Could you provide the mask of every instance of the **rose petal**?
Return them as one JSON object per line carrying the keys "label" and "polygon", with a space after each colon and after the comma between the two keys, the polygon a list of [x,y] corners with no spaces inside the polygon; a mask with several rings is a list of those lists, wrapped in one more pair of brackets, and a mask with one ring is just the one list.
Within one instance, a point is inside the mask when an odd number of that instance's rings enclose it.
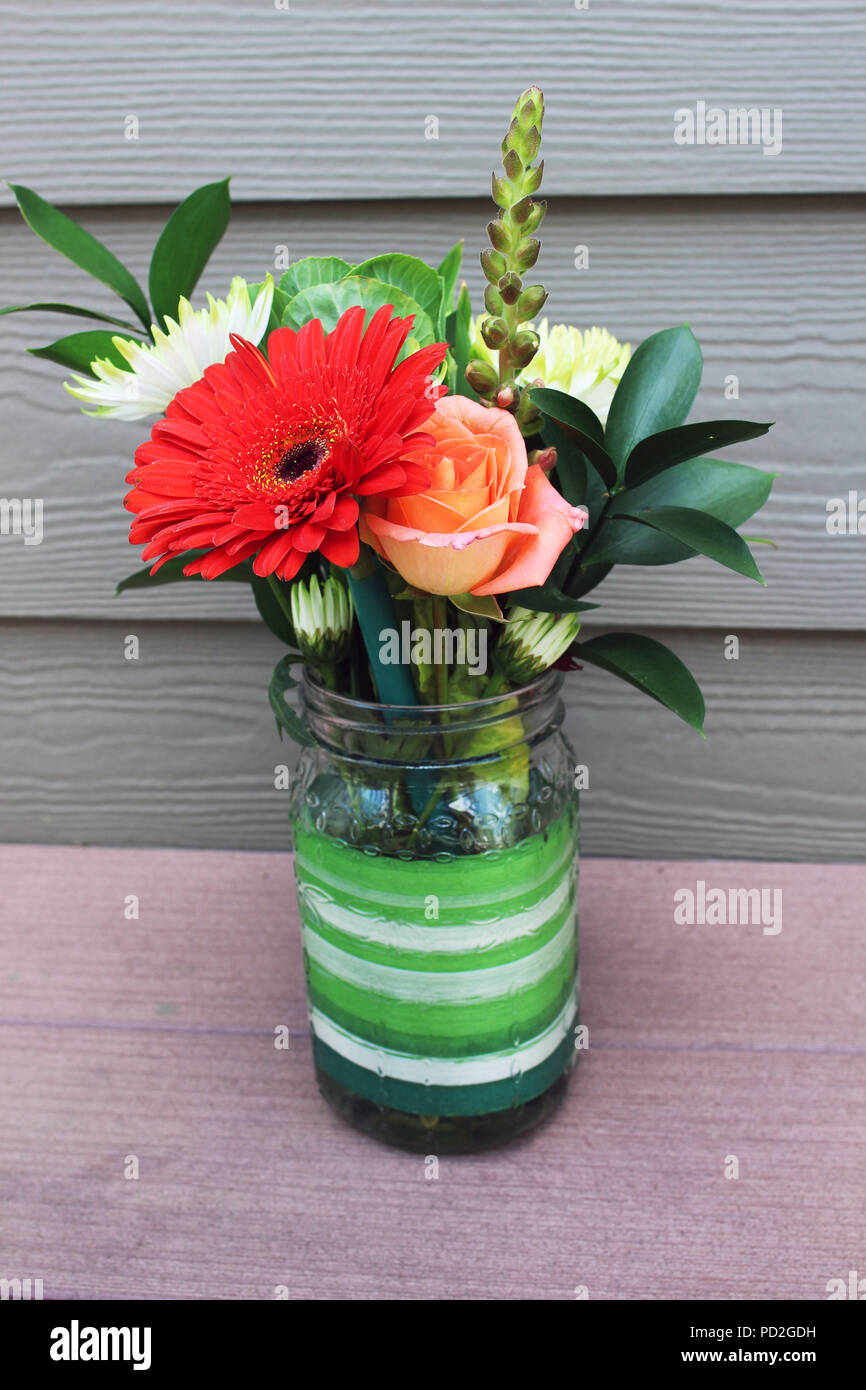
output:
{"label": "rose petal", "polygon": [[532,524],[536,534],[526,539],[518,539],[509,546],[503,565],[496,574],[476,586],[472,591],[477,596],[505,593],[511,590],[540,585],[546,581],[557,559],[574,534],[585,525],[589,515],[584,507],[572,507],[548,480],[542,469],[536,464],[527,469],[525,485],[520,495],[518,519]]}

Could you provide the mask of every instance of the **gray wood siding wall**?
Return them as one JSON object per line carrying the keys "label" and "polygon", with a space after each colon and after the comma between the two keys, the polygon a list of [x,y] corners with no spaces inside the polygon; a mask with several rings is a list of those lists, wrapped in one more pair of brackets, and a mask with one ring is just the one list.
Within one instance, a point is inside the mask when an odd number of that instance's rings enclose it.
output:
{"label": "gray wood siding wall", "polygon": [[[144,7],[77,1],[39,6],[0,4],[2,174],[66,205],[140,275],[168,207],[197,184],[232,172],[235,215],[201,285],[220,295],[234,272],[255,280],[274,264],[275,248],[360,257],[395,246],[435,259],[463,235],[466,277],[478,306],[489,178],[509,108],[520,88],[537,79],[547,94],[545,190],[552,198],[540,264],[553,321],[604,325],[633,344],[657,328],[688,320],[704,348],[706,374],[694,415],[777,420],[771,434],[730,454],[780,473],[756,530],[781,548],[759,550],[766,591],[701,560],[653,571],[625,570],[602,585],[596,627],[653,631],[680,652],[704,685],[709,711],[705,741],[643,697],[595,670],[570,678],[569,732],[591,778],[583,800],[584,849],[591,854],[848,859],[864,858],[866,536],[828,536],[826,501],[866,487],[863,453],[866,273],[863,57],[866,24],[861,3],[642,3],[499,0],[494,3],[342,3],[161,0]],[[74,330],[76,321],[20,316],[0,320],[0,496],[43,498],[45,535],[40,547],[0,536],[0,837],[8,839],[276,848],[287,839],[273,767],[293,754],[275,735],[264,692],[278,650],[241,586],[173,586],[146,596],[112,597],[115,581],[138,566],[120,501],[132,451],[148,427],[86,419],[61,389],[63,373],[22,350]],[[111,301],[25,229],[6,189],[0,190],[0,305],[50,297],[109,308]],[[784,143],[776,158],[755,147],[681,147],[673,142],[674,110],[696,104],[780,108]],[[122,638],[139,635],[141,659],[124,661]],[[740,636],[740,660],[724,660],[724,637]],[[575,246],[589,247],[589,269],[574,269]],[[123,138],[127,116],[138,117],[138,140]],[[428,116],[439,119],[438,140],[424,138]],[[724,397],[729,376],[739,378],[739,400]]]}

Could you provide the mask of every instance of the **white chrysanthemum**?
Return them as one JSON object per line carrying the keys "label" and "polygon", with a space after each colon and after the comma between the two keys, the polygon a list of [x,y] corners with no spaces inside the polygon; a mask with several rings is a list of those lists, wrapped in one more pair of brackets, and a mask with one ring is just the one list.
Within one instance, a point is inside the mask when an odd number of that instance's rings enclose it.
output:
{"label": "white chrysanthemum", "polygon": [[[605,329],[594,327],[582,332],[576,328],[561,323],[549,328],[546,317],[535,327],[540,339],[539,349],[528,366],[517,376],[518,384],[539,383],[577,397],[590,407],[601,421],[605,423],[614,393],[631,355],[630,343],[623,345]],[[478,321],[472,321],[473,354],[496,365],[498,356],[487,348],[478,329]]]}
{"label": "white chrysanthemum", "polygon": [[112,343],[132,368],[128,372],[107,359],[95,359],[91,367],[98,380],[74,375],[75,386],[65,383],[66,389],[76,398],[95,408],[84,413],[133,420],[163,413],[178,391],[199,381],[208,366],[224,361],[231,348],[230,335],[235,332],[258,346],[269,320],[274,290],[273,276],[268,275],[255,301],[251,304],[246,281],[240,277],[233,278],[226,300],[218,300],[207,294],[208,308],[194,311],[186,298],[179,299],[177,322],[166,315],[166,331],[153,325],[153,345],[115,336]]}

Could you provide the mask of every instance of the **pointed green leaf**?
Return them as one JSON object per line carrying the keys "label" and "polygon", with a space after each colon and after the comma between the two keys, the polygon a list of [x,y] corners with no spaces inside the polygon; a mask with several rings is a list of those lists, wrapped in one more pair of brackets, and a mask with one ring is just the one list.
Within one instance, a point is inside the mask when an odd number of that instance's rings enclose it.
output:
{"label": "pointed green leaf", "polygon": [[767,433],[772,425],[738,420],[718,420],[697,423],[659,432],[644,439],[635,446],[626,464],[625,481],[628,487],[637,486],[671,467],[729,445],[756,438]]}
{"label": "pointed green leaf", "polygon": [[578,398],[560,390],[547,387],[532,387],[531,392],[532,400],[546,416],[566,427],[591,438],[598,444],[604,446],[604,429],[601,422],[589,406]]}
{"label": "pointed green leaf", "polygon": [[44,347],[26,349],[32,355],[49,360],[76,371],[92,375],[91,364],[97,358],[107,359],[124,370],[129,370],[129,365],[114,345],[113,339],[115,335],[106,330],[91,330],[68,336]]}
{"label": "pointed green leaf", "polygon": [[470,333],[471,315],[471,301],[465,281],[461,286],[455,310],[446,318],[446,338],[449,344],[450,367],[449,374],[449,388],[452,392],[476,401],[480,398],[466,380],[465,372],[472,355],[472,349]]}
{"label": "pointed green leaf", "polygon": [[54,249],[92,276],[108,286],[132,308],[146,329],[150,330],[151,316],[143,292],[134,277],[113,255],[106,247],[82,227],[25,186],[10,183],[9,187],[15,197],[22,215],[32,230]]}
{"label": "pointed green leaf", "polygon": [[641,634],[616,632],[575,644],[569,651],[572,656],[617,676],[671,710],[687,723],[703,734],[705,707],[701,692],[694,678],[679,658],[663,644]]}
{"label": "pointed green leaf", "polygon": [[173,212],[158,239],[151,260],[149,274],[149,288],[155,316],[163,324],[166,316],[177,317],[179,299],[190,297],[208,260],[227,228],[231,212],[228,178],[199,188],[187,197]]}
{"label": "pointed green leaf", "polygon": [[[582,563],[592,566],[617,564],[654,565],[676,563],[694,556],[695,550],[636,522],[612,520],[621,512],[656,506],[684,506],[706,512],[736,529],[763,506],[768,497],[776,475],[750,466],[716,458],[690,460],[657,475],[647,482],[619,493],[610,502],[607,517],[597,532],[593,532],[582,556]],[[590,526],[593,518],[590,506]]]}
{"label": "pointed green leaf", "polygon": [[756,563],[743,538],[731,526],[701,511],[684,507],[655,507],[621,514],[647,525],[734,571],[764,584]]}
{"label": "pointed green leaf", "polygon": [[507,602],[513,606],[519,606],[535,612],[574,613],[596,609],[600,606],[593,603],[586,603],[563,592],[552,580],[548,579],[544,585],[534,586],[514,591],[508,595]]}
{"label": "pointed green leaf", "polygon": [[603,581],[613,568],[612,564],[597,564],[590,561],[586,568],[580,568],[577,573],[569,578],[568,585],[569,594],[576,599],[591,591]]}
{"label": "pointed green leaf", "polygon": [[468,593],[455,595],[450,595],[449,600],[458,609],[473,616],[480,617],[499,622],[505,621],[498,600],[493,596],[478,596]]}
{"label": "pointed green leaf", "polygon": [[620,477],[624,474],[626,461],[637,444],[649,436],[682,424],[690,410],[699,386],[702,372],[702,354],[696,339],[687,325],[657,332],[640,344],[626,367],[612,401],[605,430],[605,444]]}
{"label": "pointed green leaf", "polygon": [[617,480],[616,470],[603,442],[603,427],[593,411],[581,400],[558,390],[537,387],[531,389],[531,399],[548,418],[558,424],[577,444],[601,477],[607,489],[614,487]]}
{"label": "pointed green leaf", "polygon": [[462,262],[463,248],[463,241],[461,238],[443,259],[437,269],[443,281],[443,302],[446,315],[453,311],[454,295]]}
{"label": "pointed green leaf", "polygon": [[134,335],[141,335],[141,328],[122,319],[96,311],[62,303],[50,302],[38,302],[33,304],[12,306],[0,310],[0,316],[22,312],[52,312],[81,317],[108,323],[124,328]]}
{"label": "pointed green leaf", "polygon": [[545,417],[540,431],[544,445],[557,449],[557,461],[552,475],[565,499],[572,505],[587,505],[590,475],[601,493],[604,485],[594,468],[591,473],[587,458],[576,442],[555,420]]}

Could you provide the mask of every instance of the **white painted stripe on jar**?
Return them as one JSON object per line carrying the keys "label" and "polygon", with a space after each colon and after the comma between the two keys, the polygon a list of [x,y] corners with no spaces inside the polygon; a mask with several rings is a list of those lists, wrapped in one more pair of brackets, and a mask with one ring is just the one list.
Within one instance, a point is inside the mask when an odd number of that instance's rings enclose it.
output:
{"label": "white painted stripe on jar", "polygon": [[573,994],[553,1023],[533,1040],[504,1051],[460,1058],[420,1057],[376,1046],[361,1039],[334,1023],[313,1007],[310,1011],[310,1021],[316,1037],[341,1056],[370,1072],[390,1078],[419,1084],[454,1086],[481,1084],[506,1079],[512,1075],[515,1062],[519,1062],[522,1071],[527,1071],[543,1062],[555,1052],[569,1032],[576,1016],[577,1000]]}

